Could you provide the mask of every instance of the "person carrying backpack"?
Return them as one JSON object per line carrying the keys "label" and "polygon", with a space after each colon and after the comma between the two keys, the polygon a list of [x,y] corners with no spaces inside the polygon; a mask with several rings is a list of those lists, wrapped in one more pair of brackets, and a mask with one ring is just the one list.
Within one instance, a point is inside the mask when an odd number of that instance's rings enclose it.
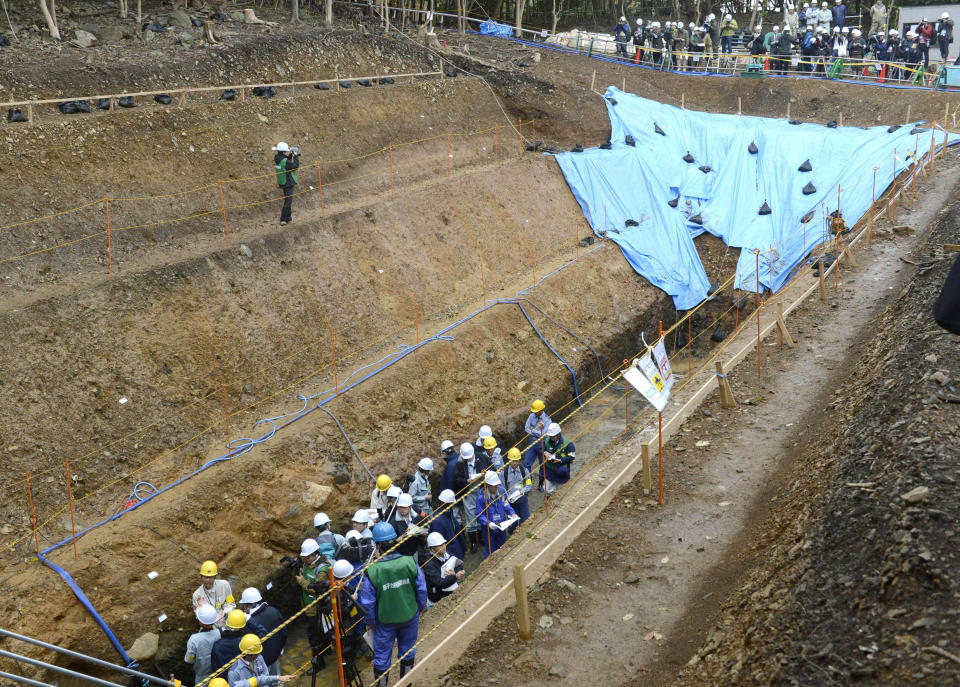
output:
{"label": "person carrying backpack", "polygon": [[274,161],[277,184],[283,191],[284,200],[280,218],[280,225],[285,226],[292,221],[292,201],[294,193],[294,188],[298,183],[296,171],[299,167],[299,147],[291,147],[285,142],[281,142],[271,149],[276,151]]}

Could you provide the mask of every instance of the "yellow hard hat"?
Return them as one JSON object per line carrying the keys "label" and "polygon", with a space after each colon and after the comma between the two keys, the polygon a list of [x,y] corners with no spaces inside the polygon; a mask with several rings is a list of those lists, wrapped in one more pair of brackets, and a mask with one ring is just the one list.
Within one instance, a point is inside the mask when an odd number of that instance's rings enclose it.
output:
{"label": "yellow hard hat", "polygon": [[532,404],[531,408],[531,412],[536,413],[544,410],[545,406],[544,402],[540,399],[536,399]]}
{"label": "yellow hard hat", "polygon": [[242,610],[234,609],[228,615],[226,621],[226,627],[233,629],[243,629],[246,625],[246,615]]}
{"label": "yellow hard hat", "polygon": [[216,563],[211,560],[203,562],[200,568],[200,574],[203,576],[216,576],[218,573],[218,568]]}
{"label": "yellow hard hat", "polygon": [[239,648],[242,653],[246,655],[253,655],[260,654],[263,648],[260,638],[255,634],[246,634],[240,639]]}
{"label": "yellow hard hat", "polygon": [[489,450],[495,448],[496,448],[497,444],[496,440],[491,436],[485,438],[483,442],[483,446],[485,450]]}
{"label": "yellow hard hat", "polygon": [[508,450],[507,459],[510,461],[519,461],[521,458],[521,453],[518,448],[515,447]]}
{"label": "yellow hard hat", "polygon": [[377,489],[382,492],[386,492],[392,485],[392,481],[390,477],[386,474],[382,474],[377,477],[376,486]]}
{"label": "yellow hard hat", "polygon": [[229,684],[226,679],[218,677],[211,679],[207,687],[229,687]]}

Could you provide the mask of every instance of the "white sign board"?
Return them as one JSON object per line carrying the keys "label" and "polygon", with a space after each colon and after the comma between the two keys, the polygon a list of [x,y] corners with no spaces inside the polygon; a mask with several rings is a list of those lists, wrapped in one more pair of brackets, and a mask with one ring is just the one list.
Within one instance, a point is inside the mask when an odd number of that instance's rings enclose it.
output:
{"label": "white sign board", "polygon": [[641,393],[658,411],[662,411],[666,406],[667,402],[667,395],[658,391],[651,381],[644,375],[638,367],[632,366],[623,373],[623,377]]}
{"label": "white sign board", "polygon": [[674,378],[668,355],[667,354],[665,348],[664,338],[661,338],[653,348],[653,356],[662,377],[666,383],[666,387],[668,391],[672,389],[674,382]]}

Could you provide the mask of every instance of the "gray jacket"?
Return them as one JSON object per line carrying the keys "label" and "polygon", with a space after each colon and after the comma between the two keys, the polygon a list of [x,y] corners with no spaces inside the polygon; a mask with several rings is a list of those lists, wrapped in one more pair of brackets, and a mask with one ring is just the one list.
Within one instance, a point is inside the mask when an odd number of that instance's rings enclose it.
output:
{"label": "gray jacket", "polygon": [[279,684],[279,676],[270,675],[265,661],[261,655],[257,655],[254,660],[248,663],[246,658],[238,659],[230,668],[227,674],[227,681],[231,687],[251,687],[250,678],[256,678],[256,687],[269,687]]}

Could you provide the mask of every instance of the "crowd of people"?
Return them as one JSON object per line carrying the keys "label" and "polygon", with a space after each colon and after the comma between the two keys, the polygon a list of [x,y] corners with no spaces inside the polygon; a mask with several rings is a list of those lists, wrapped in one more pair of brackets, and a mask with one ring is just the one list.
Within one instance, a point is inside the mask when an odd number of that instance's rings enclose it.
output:
{"label": "crowd of people", "polygon": [[623,15],[613,29],[617,57],[669,69],[674,68],[692,70],[707,69],[708,59],[721,59],[731,54],[739,37],[747,52],[756,59],[772,62],[769,69],[782,73],[793,70],[828,73],[835,58],[868,59],[894,63],[885,78],[906,78],[922,64],[925,70],[929,68],[931,45],[939,47],[941,60],[946,63],[953,40],[953,21],[945,11],[935,23],[924,18],[918,25],[901,36],[897,29],[888,27],[887,9],[881,0],[877,0],[870,10],[870,27],[865,31],[858,26],[847,26],[847,7],[842,0],[834,0],[833,8],[826,2],[804,2],[800,9],[789,3],[785,7],[782,22],[765,31],[762,24],[754,26],[750,32],[743,31],[730,13],[719,18],[713,13],[707,15],[702,24],[678,21],[646,21],[638,17],[633,26]]}
{"label": "crowd of people", "polygon": [[[364,652],[372,655],[376,686],[385,687],[395,648],[401,677],[413,668],[420,614],[445,597],[455,593],[466,574],[464,562],[469,555],[491,556],[530,515],[529,496],[535,487],[549,496],[569,480],[576,447],[548,415],[541,400],[533,401],[525,426],[529,441],[523,452],[514,446],[504,454],[490,426],[481,426],[476,439],[456,445],[450,440],[441,441],[439,458],[422,457],[413,470],[398,481],[385,474],[378,475],[368,503],[356,511],[342,533],[335,531],[333,521],[325,512],[314,515],[312,535],[302,541],[298,555],[284,557],[299,587],[308,638],[314,657],[311,669],[319,671],[338,631],[345,665]],[[188,640],[186,662],[193,665],[197,683],[220,671],[208,687],[257,687],[286,682],[292,676],[279,674],[279,659],[288,635],[282,614],[264,601],[258,588],[246,588],[236,603],[229,582],[221,578],[215,561],[205,561],[200,568],[201,583],[192,596],[192,607],[201,628]]]}

